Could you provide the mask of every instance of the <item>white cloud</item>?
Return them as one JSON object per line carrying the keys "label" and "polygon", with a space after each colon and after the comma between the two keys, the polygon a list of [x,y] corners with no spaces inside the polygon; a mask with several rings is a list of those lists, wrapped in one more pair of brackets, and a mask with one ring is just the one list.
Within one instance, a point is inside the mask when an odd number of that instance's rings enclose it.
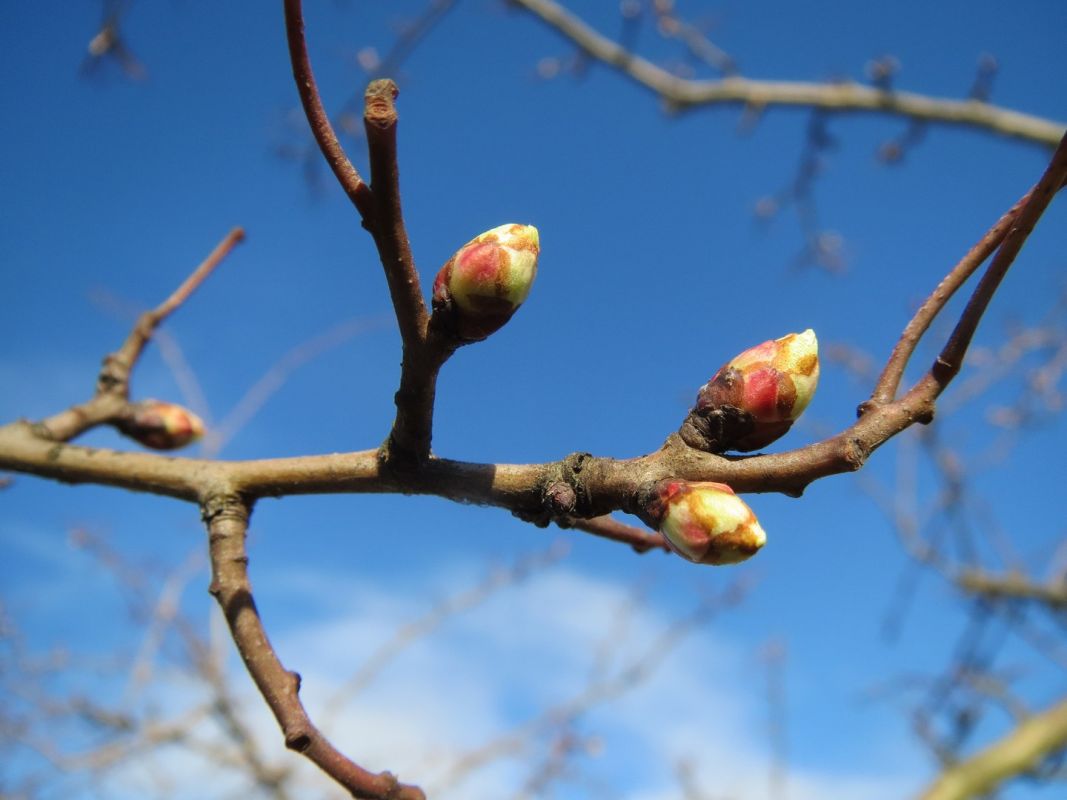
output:
{"label": "white cloud", "polygon": [[[335,742],[374,769],[389,768],[428,787],[441,786],[451,767],[465,753],[499,737],[547,707],[566,702],[587,685],[595,652],[629,607],[626,635],[614,653],[616,669],[650,644],[673,617],[649,604],[629,604],[630,587],[565,568],[554,568],[500,593],[490,602],[452,620],[432,636],[417,641],[388,667],[338,722]],[[615,701],[591,709],[580,729],[603,740],[604,754],[588,765],[592,774],[619,776],[611,791],[635,800],[679,797],[674,767],[682,758],[696,762],[701,781],[714,796],[765,797],[770,763],[764,736],[763,684],[747,674],[734,646],[714,634],[714,625],[679,646],[647,681]],[[319,706],[337,683],[339,663],[354,669],[369,642],[379,642],[418,613],[410,600],[395,601],[386,585],[362,585],[360,600],[368,614],[355,613],[281,637],[281,649],[299,659],[309,708]],[[789,800],[901,797],[908,793],[894,776],[825,772],[793,768],[788,778]],[[452,789],[431,793],[440,799],[491,800],[513,796],[531,768],[522,762],[536,746],[475,773]],[[575,783],[559,796],[587,796]]]}
{"label": "white cloud", "polygon": [[[418,638],[386,667],[366,689],[341,709],[335,708],[334,693],[374,648],[389,638],[398,627],[425,613],[431,601],[395,592],[385,577],[347,584],[352,604],[325,620],[274,634],[285,665],[303,674],[302,697],[315,721],[335,710],[329,733],[337,746],[368,769],[395,771],[402,779],[431,788],[434,800],[498,800],[514,796],[547,751],[548,738],[521,741],[521,747],[452,783],[448,776],[459,758],[509,732],[547,708],[565,703],[587,686],[597,651],[610,653],[616,670],[653,643],[675,617],[652,602],[631,603],[632,587],[564,567],[554,567],[496,593],[487,603],[449,620],[430,636]],[[575,761],[577,779],[561,783],[554,797],[579,799],[603,795],[636,800],[676,800],[681,793],[674,769],[685,760],[711,798],[766,798],[770,761],[766,738],[762,679],[754,682],[739,648],[715,633],[714,622],[670,652],[652,675],[633,690],[584,714],[575,729],[602,742],[601,755]],[[242,782],[221,778],[217,765],[172,747],[114,772],[106,783],[108,798],[156,796],[148,787],[166,782],[176,797],[230,797]],[[909,783],[901,780],[899,766],[887,752],[882,773],[866,774],[846,765],[838,770],[789,765],[787,800],[878,800],[908,796]],[[313,766],[285,752],[278,727],[235,660],[232,677],[250,721],[272,763],[294,765],[302,780],[301,798],[332,797],[337,791]],[[173,710],[204,696],[203,691],[174,675],[154,703]],[[290,573],[287,586],[312,594],[315,584]],[[222,735],[211,721],[198,727],[208,738]],[[318,584],[324,594],[332,591],[327,579]],[[475,571],[460,567],[451,572],[470,576]],[[260,590],[271,589],[271,581],[261,581]]]}

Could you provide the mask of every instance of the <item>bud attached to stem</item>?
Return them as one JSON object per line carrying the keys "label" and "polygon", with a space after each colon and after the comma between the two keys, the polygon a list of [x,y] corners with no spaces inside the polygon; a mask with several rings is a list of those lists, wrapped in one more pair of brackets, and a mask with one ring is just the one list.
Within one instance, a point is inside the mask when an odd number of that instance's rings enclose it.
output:
{"label": "bud attached to stem", "polygon": [[536,274],[539,245],[538,230],[532,226],[508,223],[483,233],[459,249],[440,270],[434,282],[433,295],[434,322],[464,343],[483,340],[504,325],[527,297]]}
{"label": "bud attached to stem", "polygon": [[809,404],[817,386],[819,374],[818,345],[814,331],[810,330],[765,342],[742,353],[718,370],[712,379],[700,389],[694,406],[678,432],[691,447],[710,452],[738,451],[745,452],[762,448],[784,435]]}
{"label": "bud attached to stem", "polygon": [[180,405],[153,399],[149,399],[129,405],[129,415],[116,424],[120,432],[147,447],[159,450],[170,450],[183,447],[201,438],[204,432],[204,424],[198,416]]}
{"label": "bud attached to stem", "polygon": [[752,510],[725,484],[709,482],[688,482],[680,480],[664,480],[655,485],[643,506],[643,517],[654,525],[663,534],[672,550],[688,560],[697,563],[719,565],[739,563],[753,556],[766,542],[766,535]]}

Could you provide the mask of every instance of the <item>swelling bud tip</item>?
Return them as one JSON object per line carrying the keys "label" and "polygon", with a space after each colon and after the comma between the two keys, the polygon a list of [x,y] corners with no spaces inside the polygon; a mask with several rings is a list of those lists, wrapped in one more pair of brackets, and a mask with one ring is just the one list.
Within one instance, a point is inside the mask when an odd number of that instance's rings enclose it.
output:
{"label": "swelling bud tip", "polygon": [[695,405],[678,433],[692,447],[709,452],[739,451],[745,452],[763,448],[785,434],[810,403],[817,385],[819,374],[818,345],[814,331],[810,330],[765,342],[743,352],[721,368],[699,391]]}
{"label": "swelling bud tip", "polygon": [[129,415],[118,424],[120,432],[149,448],[161,450],[170,450],[183,447],[201,438],[204,432],[204,424],[198,416],[180,405],[158,400],[150,399],[131,404]]}
{"label": "swelling bud tip", "polygon": [[646,518],[653,523],[664,536],[672,550],[688,560],[697,563],[719,565],[739,563],[753,556],[766,542],[766,535],[752,510],[725,484],[709,482],[688,482],[680,480],[665,480],[656,485],[644,508]]}
{"label": "swelling bud tip", "polygon": [[479,341],[502,327],[527,297],[536,274],[539,251],[539,236],[536,227],[517,224],[507,224],[489,230],[469,242],[457,251],[437,274],[433,288],[433,304],[435,323],[444,327],[456,338],[465,342]]}

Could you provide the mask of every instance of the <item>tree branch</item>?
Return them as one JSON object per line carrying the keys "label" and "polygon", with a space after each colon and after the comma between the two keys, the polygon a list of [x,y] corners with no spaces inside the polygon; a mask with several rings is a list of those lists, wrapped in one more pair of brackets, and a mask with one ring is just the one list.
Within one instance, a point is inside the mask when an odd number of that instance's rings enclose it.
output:
{"label": "tree branch", "polygon": [[403,218],[397,157],[396,127],[398,118],[394,102],[399,92],[394,82],[388,79],[371,81],[366,91],[364,119],[369,151],[375,216],[375,240],[380,254],[402,337],[405,347],[418,346],[425,337],[428,315]]}
{"label": "tree branch", "polygon": [[201,508],[209,533],[209,549],[212,567],[211,593],[218,601],[244,663],[279,724],[285,737],[286,747],[303,754],[355,797],[371,800],[425,800],[425,794],[417,787],[400,784],[391,773],[372,773],[360,767],[334,748],[310,720],[299,698],[300,677],[283,666],[271,646],[255,605],[247,570],[248,557],[245,545],[250,505],[238,495],[221,493],[207,497]]}
{"label": "tree branch", "polygon": [[912,391],[923,390],[932,383],[938,386],[938,395],[958,373],[967,350],[979,323],[993,296],[1026,240],[1055,195],[1067,182],[1067,134],[1061,140],[1044,174],[1027,199],[988,268],[977,285],[949,339],[927,375]]}
{"label": "tree branch", "polygon": [[588,519],[573,519],[568,522],[566,526],[603,538],[629,545],[635,552],[642,554],[651,550],[661,550],[668,553],[672,552],[662,534],[642,528],[625,524],[607,515]]}
{"label": "tree branch", "polygon": [[[506,508],[529,520],[600,517],[613,511],[636,511],[641,491],[652,483],[668,478],[726,483],[738,492],[781,492],[797,497],[811,481],[833,474],[861,469],[870,453],[909,426],[932,419],[937,399],[956,373],[982,314],[1028,235],[1067,176],[1067,138],[1016,218],[935,364],[902,398],[873,409],[839,434],[800,449],[777,454],[732,458],[704,453],[688,447],[677,435],[671,435],[659,451],[635,459],[619,460],[575,454],[555,463],[519,465],[466,463],[431,457],[412,470],[393,470],[377,451],[240,462],[214,462],[80,448],[48,440],[33,426],[22,421],[0,427],[0,468],[32,473],[62,481],[101,483],[195,500],[221,481],[251,501],[259,497],[344,492],[417,493]],[[561,483],[571,497],[566,504],[557,490]],[[423,421],[432,418],[432,405]]]}
{"label": "tree branch", "polygon": [[881,374],[870,398],[860,409],[864,414],[869,408],[891,402],[895,397],[907,365],[920,340],[936,317],[955,293],[966,281],[1003,242],[1019,216],[1020,211],[1033,194],[1033,188],[996,222],[941,282],[925,301],[908,323]]}
{"label": "tree branch", "polygon": [[944,770],[933,783],[921,796],[922,800],[960,800],[989,794],[1007,779],[1036,769],[1047,758],[1067,746],[1067,699],[1042,713],[1033,716],[1021,723],[1005,736],[970,758]]}
{"label": "tree branch", "polygon": [[976,569],[964,569],[951,578],[955,584],[964,592],[989,598],[995,600],[1023,600],[1043,604],[1052,609],[1067,610],[1067,583],[1041,583],[1033,581],[1023,574],[1009,572],[1003,576]]}
{"label": "tree branch", "polygon": [[384,464],[408,470],[419,467],[429,457],[437,373],[452,351],[427,333],[429,317],[403,219],[397,160],[395,99],[399,90],[391,80],[373,80],[366,91],[364,117],[371,166],[372,186],[368,188],[343,151],[322,104],[312,72],[305,39],[301,0],[285,0],[287,35],[294,76],[308,122],[324,156],[340,184],[361,215],[364,226],[372,233],[386,276],[403,343],[401,381],[395,398],[397,409],[395,421],[381,453]]}
{"label": "tree branch", "polygon": [[140,316],[120,349],[106,356],[98,376],[95,395],[89,402],[72,407],[37,423],[38,434],[52,441],[66,442],[95,426],[116,420],[128,406],[130,376],[145,347],[160,324],[184,303],[245,236],[244,229],[237,227],[229,232],[207,257],[163,303]]}
{"label": "tree branch", "polygon": [[962,100],[931,97],[915,93],[892,91],[849,82],[837,83],[818,83],[753,80],[734,76],[713,80],[691,80],[678,77],[602,35],[553,0],[511,0],[512,4],[535,16],[591,56],[616,69],[638,84],[652,91],[674,109],[716,105],[737,105],[759,110],[774,106],[813,108],[838,113],[871,113],[973,128],[1050,147],[1058,143],[1067,125],[989,104],[976,99]]}
{"label": "tree branch", "polygon": [[301,0],[284,0],[287,40],[293,74],[304,111],[315,139],[324,157],[342,188],[360,214],[365,227],[372,230],[374,221],[374,208],[370,190],[348,158],[336,135],[321,100],[311,67],[305,39]]}
{"label": "tree branch", "polygon": [[437,376],[441,367],[454,350],[428,332],[429,316],[403,219],[399,181],[396,134],[397,116],[395,101],[398,91],[392,80],[371,81],[366,91],[364,119],[370,158],[376,223],[374,233],[402,338],[403,350],[400,382],[395,397],[397,412],[390,434],[382,450],[383,461],[389,466],[407,469],[416,468],[425,462],[430,453]]}

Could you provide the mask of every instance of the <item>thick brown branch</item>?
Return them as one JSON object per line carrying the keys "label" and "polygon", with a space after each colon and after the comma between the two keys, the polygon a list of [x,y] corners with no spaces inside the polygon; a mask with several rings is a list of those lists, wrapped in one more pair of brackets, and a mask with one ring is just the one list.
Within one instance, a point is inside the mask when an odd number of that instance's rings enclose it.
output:
{"label": "thick brown branch", "polygon": [[430,457],[436,385],[440,369],[454,350],[443,345],[436,336],[431,335],[424,344],[411,347],[405,345],[399,387],[395,395],[396,415],[392,429],[382,451],[383,462],[392,468],[398,468],[404,471],[421,467]]}
{"label": "thick brown branch", "polygon": [[552,0],[511,0],[514,4],[531,13],[593,57],[615,68],[632,80],[655,93],[671,106],[678,109],[715,105],[739,105],[759,110],[773,106],[813,108],[840,113],[868,113],[897,116],[922,121],[970,127],[1047,146],[1054,146],[1061,138],[1067,125],[992,105],[978,100],[958,100],[880,89],[853,83],[815,83],[755,80],[729,76],[719,80],[690,80],[681,78],[637,55],[599,33]]}
{"label": "thick brown branch", "polygon": [[[0,469],[31,473],[69,483],[97,483],[192,500],[219,481],[227,481],[247,497],[260,497],[336,493],[383,493],[430,494],[466,503],[491,505],[532,516],[543,514],[544,485],[556,478],[566,461],[542,464],[480,464],[432,458],[421,469],[409,472],[382,469],[377,450],[277,459],[229,462],[167,457],[146,453],[126,453],[47,442],[34,434],[31,424],[22,422],[0,427]],[[673,435],[660,451],[632,460],[585,457],[581,478],[582,500],[574,515],[595,517],[617,510],[631,510],[635,496],[646,484],[670,477],[727,483],[739,492],[781,492],[797,496],[810,482],[829,475],[858,470],[876,447],[929,413],[926,399],[912,396],[870,414],[837,436],[795,451],[734,460],[695,451]]]}
{"label": "thick brown branch", "polygon": [[346,155],[334,131],[320,97],[311,67],[305,39],[301,0],[285,0],[285,15],[287,39],[293,73],[303,108],[318,146],[340,185],[360,214],[366,227],[373,229],[374,209],[370,190]]}
{"label": "thick brown branch", "polygon": [[1035,770],[1045,759],[1067,747],[1067,699],[1040,714],[1034,715],[1010,731],[1007,735],[973,756],[943,771],[934,782],[921,796],[922,800],[959,800],[989,795],[1005,780]]}
{"label": "thick brown branch", "polygon": [[505,508],[531,519],[559,517],[558,494],[546,491],[562,482],[573,492],[573,507],[565,516],[588,519],[619,510],[633,512],[640,492],[651,483],[667,478],[726,483],[739,492],[781,492],[798,496],[813,480],[862,467],[870,453],[907,427],[931,419],[938,396],[954,377],[975,329],[993,293],[1030,232],[1067,175],[1067,139],[1022,210],[968,304],[953,335],[930,371],[902,398],[874,409],[837,435],[800,449],[778,454],[733,459],[695,451],[673,434],[658,452],[626,461],[576,454],[553,464],[476,464],[429,458],[415,470],[384,469],[378,451],[244,462],[213,462],[88,449],[46,441],[29,423],[19,422],[0,427],[0,469],[28,472],[68,482],[89,482],[113,485],[193,500],[221,481],[246,498],[335,492],[420,493]]}
{"label": "thick brown branch", "polygon": [[208,528],[212,575],[210,591],[219,603],[243,662],[282,729],[287,747],[303,754],[355,797],[377,800],[425,800],[425,794],[417,787],[400,784],[390,773],[372,773],[360,767],[338,751],[311,722],[299,698],[300,677],[282,665],[270,643],[255,606],[247,570],[248,558],[245,543],[250,508],[238,495],[213,495],[203,503],[203,516]]}

